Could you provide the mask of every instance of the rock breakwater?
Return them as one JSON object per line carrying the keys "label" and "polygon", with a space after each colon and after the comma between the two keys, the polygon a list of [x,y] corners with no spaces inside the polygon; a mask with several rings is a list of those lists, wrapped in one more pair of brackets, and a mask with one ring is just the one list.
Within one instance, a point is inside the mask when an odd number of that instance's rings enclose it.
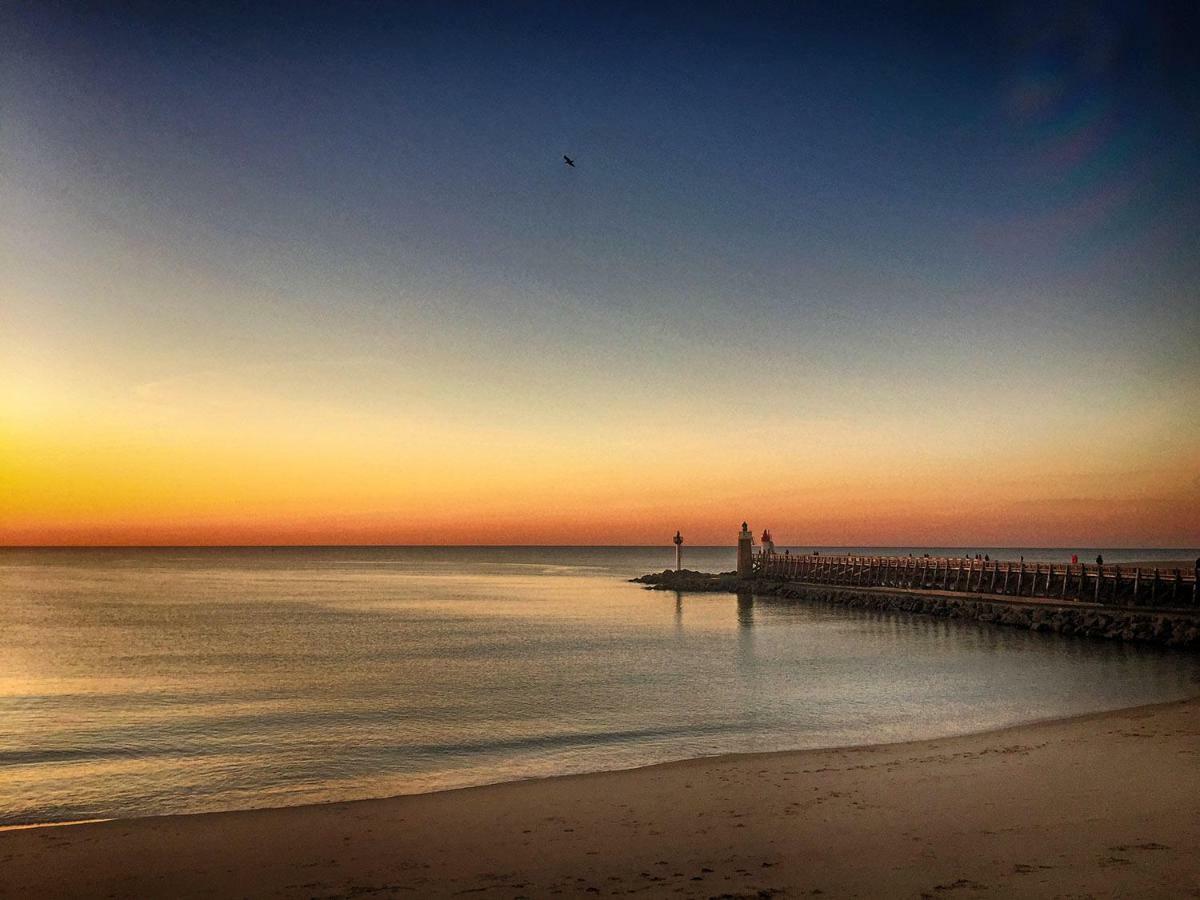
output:
{"label": "rock breakwater", "polygon": [[877,611],[893,611],[975,621],[1042,632],[1102,639],[1150,643],[1171,647],[1200,650],[1200,611],[1108,607],[1092,604],[1024,600],[982,599],[946,593],[865,588],[854,588],[760,580],[739,580],[735,573],[710,574],[686,570],[675,572],[669,570],[632,579],[655,590],[746,593]]}

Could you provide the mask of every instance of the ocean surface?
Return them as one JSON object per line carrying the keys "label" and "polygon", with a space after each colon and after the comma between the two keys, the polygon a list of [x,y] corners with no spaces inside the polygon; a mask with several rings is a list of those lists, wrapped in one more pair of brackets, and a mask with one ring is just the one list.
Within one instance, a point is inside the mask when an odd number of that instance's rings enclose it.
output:
{"label": "ocean surface", "polygon": [[[1190,654],[922,618],[817,608],[775,599],[649,592],[625,579],[673,565],[673,547],[659,548],[447,548],[0,550],[0,825],[270,806],[390,795],[556,774],[622,768],[703,755],[895,741],[947,735],[1200,694],[1200,660]],[[734,548],[685,548],[685,567],[714,571],[733,568]],[[997,558],[1066,561],[1071,550],[967,548]],[[1105,552],[1106,561],[1194,557],[1195,550]],[[875,548],[885,552],[959,552],[932,548]]]}

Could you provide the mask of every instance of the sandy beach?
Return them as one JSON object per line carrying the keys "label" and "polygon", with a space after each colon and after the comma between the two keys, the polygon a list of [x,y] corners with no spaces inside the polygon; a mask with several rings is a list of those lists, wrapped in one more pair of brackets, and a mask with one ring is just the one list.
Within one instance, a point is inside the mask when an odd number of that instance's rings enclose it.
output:
{"label": "sandy beach", "polygon": [[702,759],[627,771],[565,777],[379,800],[279,809],[108,822],[0,832],[0,897],[284,896],[291,897],[427,896],[520,897],[622,895],[704,897],[841,896],[1200,896],[1200,699],[927,742]]}

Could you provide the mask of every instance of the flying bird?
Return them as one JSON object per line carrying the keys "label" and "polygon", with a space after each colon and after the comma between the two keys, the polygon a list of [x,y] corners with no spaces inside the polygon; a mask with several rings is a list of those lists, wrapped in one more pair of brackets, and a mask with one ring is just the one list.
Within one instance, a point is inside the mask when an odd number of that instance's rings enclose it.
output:
{"label": "flying bird", "polygon": [[571,167],[575,167],[575,162],[570,158],[564,154],[563,157],[565,164]]}

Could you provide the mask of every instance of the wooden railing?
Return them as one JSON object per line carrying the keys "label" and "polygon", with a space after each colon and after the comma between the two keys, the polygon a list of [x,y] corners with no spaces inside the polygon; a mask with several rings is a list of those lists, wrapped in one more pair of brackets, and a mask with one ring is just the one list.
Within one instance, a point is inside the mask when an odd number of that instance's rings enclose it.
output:
{"label": "wooden railing", "polygon": [[889,587],[1066,600],[1124,606],[1194,606],[1198,603],[1196,570],[1131,567],[1115,565],[1030,563],[960,558],[799,555],[760,553],[754,557],[755,574],[763,577],[835,585]]}

